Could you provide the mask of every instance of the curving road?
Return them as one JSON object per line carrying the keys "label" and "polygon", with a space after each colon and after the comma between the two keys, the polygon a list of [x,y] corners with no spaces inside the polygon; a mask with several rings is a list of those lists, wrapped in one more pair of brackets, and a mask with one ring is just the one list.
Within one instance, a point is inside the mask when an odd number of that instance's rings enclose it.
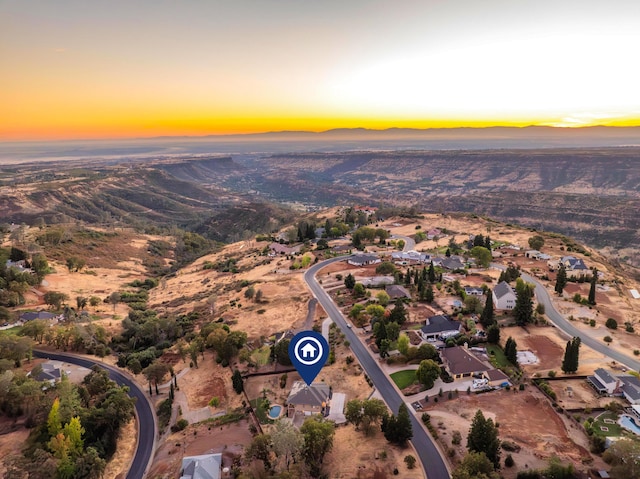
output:
{"label": "curving road", "polygon": [[525,273],[521,273],[523,280],[530,283],[535,284],[535,293],[538,301],[544,305],[546,314],[553,323],[560,329],[572,337],[579,337],[582,343],[599,352],[624,365],[633,370],[640,371],[640,362],[616,350],[611,348],[601,341],[580,330],[573,325],[556,310],[550,295],[546,288],[533,277]]}
{"label": "curving road", "polygon": [[[392,411],[397,412],[399,407],[404,401],[389,379],[354,332],[348,327],[345,318],[332,300],[315,278],[318,271],[327,265],[339,261],[343,261],[348,258],[343,256],[318,263],[305,272],[304,279],[313,294],[329,316],[342,330],[350,342],[350,346],[365,371]],[[444,461],[434,443],[414,414],[410,414],[413,431],[413,437],[412,442],[427,474],[429,479],[449,479],[450,475]]]}
{"label": "curving road", "polygon": [[88,368],[98,365],[107,371],[110,378],[118,384],[129,387],[129,396],[136,398],[135,410],[138,420],[138,440],[135,455],[125,479],[143,479],[153,457],[154,443],[157,432],[155,417],[152,408],[143,391],[131,380],[115,368],[100,362],[73,355],[52,352],[40,350],[34,350],[32,354],[36,357],[67,362]]}

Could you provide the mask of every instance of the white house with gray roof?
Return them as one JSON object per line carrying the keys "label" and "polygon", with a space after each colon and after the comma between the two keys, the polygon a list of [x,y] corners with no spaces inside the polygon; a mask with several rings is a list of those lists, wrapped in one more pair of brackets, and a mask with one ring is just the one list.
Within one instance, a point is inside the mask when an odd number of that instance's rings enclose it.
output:
{"label": "white house with gray roof", "polygon": [[500,310],[510,310],[514,309],[517,297],[515,292],[513,288],[506,282],[502,281],[494,288],[492,293],[493,297],[493,301],[495,309]]}
{"label": "white house with gray roof", "polygon": [[287,404],[287,413],[288,417],[292,417],[298,414],[309,416],[315,414],[320,414],[325,415],[332,393],[331,389],[326,383],[313,383],[310,387],[303,381],[295,381],[293,385],[286,402]]}
{"label": "white house with gray roof", "polygon": [[222,461],[222,453],[210,454],[184,457],[182,461],[181,474],[180,479],[219,479],[221,475]]}
{"label": "white house with gray roof", "polygon": [[372,254],[368,254],[356,254],[351,256],[347,261],[347,263],[356,266],[364,266],[372,264],[376,264],[381,262],[381,259],[376,255]]}

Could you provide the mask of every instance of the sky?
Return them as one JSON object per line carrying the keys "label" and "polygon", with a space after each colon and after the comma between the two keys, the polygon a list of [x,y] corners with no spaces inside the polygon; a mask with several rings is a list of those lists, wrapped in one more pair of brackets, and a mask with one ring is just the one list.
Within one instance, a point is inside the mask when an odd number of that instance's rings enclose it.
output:
{"label": "sky", "polygon": [[640,125],[640,3],[636,0],[337,0],[39,0],[0,0],[0,141],[99,138],[132,138],[171,135],[199,135],[291,130],[323,131],[334,128],[459,127],[549,125],[553,126]]}

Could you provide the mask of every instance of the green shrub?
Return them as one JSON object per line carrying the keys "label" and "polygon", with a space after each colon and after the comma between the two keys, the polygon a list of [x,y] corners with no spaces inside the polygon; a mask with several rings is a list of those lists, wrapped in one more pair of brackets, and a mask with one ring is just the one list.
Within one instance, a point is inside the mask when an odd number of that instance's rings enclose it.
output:
{"label": "green shrub", "polygon": [[612,318],[608,318],[606,321],[605,326],[610,329],[614,330],[617,329],[618,325],[616,320]]}

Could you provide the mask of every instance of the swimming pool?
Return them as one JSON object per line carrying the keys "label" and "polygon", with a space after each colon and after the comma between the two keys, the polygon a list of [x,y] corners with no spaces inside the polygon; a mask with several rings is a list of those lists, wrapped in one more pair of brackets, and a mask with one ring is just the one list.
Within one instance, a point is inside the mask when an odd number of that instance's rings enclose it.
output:
{"label": "swimming pool", "polygon": [[640,435],[640,426],[637,421],[637,420],[630,416],[626,415],[622,415],[619,420],[619,424],[624,428],[633,432],[638,435]]}
{"label": "swimming pool", "polygon": [[282,410],[282,406],[278,405],[273,405],[269,410],[269,411],[268,415],[270,419],[276,419],[281,416],[280,415]]}

